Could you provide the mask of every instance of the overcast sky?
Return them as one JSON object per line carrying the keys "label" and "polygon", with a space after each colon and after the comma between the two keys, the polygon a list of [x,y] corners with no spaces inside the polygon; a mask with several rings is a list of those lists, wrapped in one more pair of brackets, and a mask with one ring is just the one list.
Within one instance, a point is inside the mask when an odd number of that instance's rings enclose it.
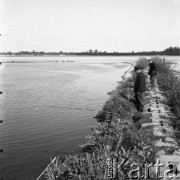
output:
{"label": "overcast sky", "polygon": [[170,46],[180,46],[180,0],[0,0],[0,34],[1,32],[0,43],[1,47],[0,51],[17,51],[26,50],[30,51],[34,50],[41,51],[86,51],[90,49],[104,51],[118,51],[122,52],[133,51],[141,51],[162,50]]}

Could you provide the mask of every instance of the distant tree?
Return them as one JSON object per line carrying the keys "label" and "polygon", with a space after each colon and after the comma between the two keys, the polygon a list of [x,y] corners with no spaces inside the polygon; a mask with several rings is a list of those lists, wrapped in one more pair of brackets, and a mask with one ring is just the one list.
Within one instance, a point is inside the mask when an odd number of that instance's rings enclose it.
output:
{"label": "distant tree", "polygon": [[180,55],[180,48],[178,47],[170,47],[164,50],[164,54],[169,55]]}
{"label": "distant tree", "polygon": [[90,49],[89,52],[90,53],[94,52]]}

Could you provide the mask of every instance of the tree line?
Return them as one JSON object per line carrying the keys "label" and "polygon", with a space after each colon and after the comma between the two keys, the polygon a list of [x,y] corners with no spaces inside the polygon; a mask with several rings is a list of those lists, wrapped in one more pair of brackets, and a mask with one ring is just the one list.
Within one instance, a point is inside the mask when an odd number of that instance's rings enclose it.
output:
{"label": "tree line", "polygon": [[93,50],[91,49],[87,51],[83,52],[65,52],[61,51],[57,52],[52,52],[38,51],[32,50],[34,51],[29,51],[11,52],[4,52],[0,53],[1,55],[20,56],[45,56],[52,55],[50,56],[57,55],[109,55],[116,56],[139,55],[180,55],[180,48],[178,47],[170,47],[162,51],[150,51],[134,52],[135,51],[129,52],[115,52],[117,51],[111,52],[103,51]]}

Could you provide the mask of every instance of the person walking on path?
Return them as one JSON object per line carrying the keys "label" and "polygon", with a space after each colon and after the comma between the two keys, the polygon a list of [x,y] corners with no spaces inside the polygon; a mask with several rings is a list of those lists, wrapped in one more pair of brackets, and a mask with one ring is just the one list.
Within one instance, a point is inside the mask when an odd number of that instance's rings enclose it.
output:
{"label": "person walking on path", "polygon": [[139,66],[135,66],[134,69],[136,73],[136,77],[134,85],[135,101],[135,103],[138,113],[137,115],[141,115],[143,113],[144,107],[144,94],[146,90],[146,85],[145,76],[143,72],[141,67]]}
{"label": "person walking on path", "polygon": [[150,60],[149,63],[149,73],[148,73],[150,77],[151,87],[151,89],[154,89],[155,87],[155,81],[157,73],[156,65],[154,61]]}

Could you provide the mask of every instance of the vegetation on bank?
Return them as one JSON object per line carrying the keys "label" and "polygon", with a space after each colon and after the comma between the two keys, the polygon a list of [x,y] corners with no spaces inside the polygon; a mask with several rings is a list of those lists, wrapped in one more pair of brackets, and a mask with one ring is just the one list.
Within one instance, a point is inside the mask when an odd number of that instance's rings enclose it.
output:
{"label": "vegetation on bank", "polygon": [[176,139],[177,137],[177,143],[178,141],[180,146],[180,72],[175,71],[172,69],[171,68],[171,64],[163,61],[160,58],[156,60],[158,71],[157,81],[161,90],[163,91],[166,98],[166,101],[163,103],[166,103],[167,106],[170,107],[170,111],[173,113],[174,117],[168,116],[170,117],[166,117],[171,120],[171,125],[175,131]]}
{"label": "vegetation on bank", "polygon": [[152,56],[155,55],[180,55],[180,48],[178,47],[170,47],[162,51],[151,51],[133,52],[135,51],[129,52],[116,52],[118,51],[111,52],[103,51],[93,50],[91,49],[87,51],[83,52],[65,52],[61,51],[57,52],[52,52],[38,51],[32,50],[34,51],[29,51],[11,52],[4,52],[0,53],[0,55],[13,56],[49,56],[66,55],[84,55],[107,56],[122,56],[141,55],[143,56],[148,55]]}

